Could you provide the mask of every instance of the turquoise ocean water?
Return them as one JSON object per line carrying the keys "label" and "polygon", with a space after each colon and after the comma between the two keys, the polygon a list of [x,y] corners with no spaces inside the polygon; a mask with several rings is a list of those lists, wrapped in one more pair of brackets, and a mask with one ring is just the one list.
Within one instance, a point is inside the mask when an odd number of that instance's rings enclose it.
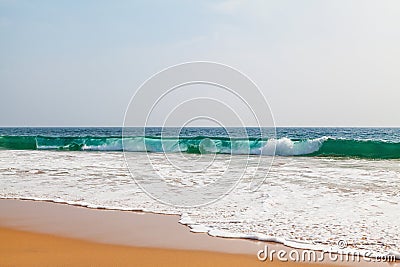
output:
{"label": "turquoise ocean water", "polygon": [[[246,238],[279,242],[290,246],[325,250],[332,249],[339,240],[346,240],[349,249],[363,252],[372,251],[376,255],[389,254],[400,256],[400,128],[277,128],[275,138],[263,139],[260,131],[271,133],[272,129],[243,128],[145,128],[124,129],[124,142],[121,128],[0,128],[0,198],[13,198],[52,201],[97,208],[146,211],[181,215],[181,223],[190,227],[193,232],[205,232],[214,236]],[[158,187],[153,178],[161,173],[165,183],[172,187],[194,189],[212,185],[227,170],[232,174],[243,172],[243,161],[247,163],[245,173],[232,192],[218,201],[201,207],[183,208],[165,205],[153,199],[136,184],[137,180],[149,186]],[[248,175],[253,172],[255,176],[266,177],[256,191],[248,191]],[[206,173],[180,171],[176,166],[192,169],[204,166],[208,168]],[[129,173],[123,153],[123,145],[132,160]],[[259,164],[258,158],[265,159],[268,164]]]}

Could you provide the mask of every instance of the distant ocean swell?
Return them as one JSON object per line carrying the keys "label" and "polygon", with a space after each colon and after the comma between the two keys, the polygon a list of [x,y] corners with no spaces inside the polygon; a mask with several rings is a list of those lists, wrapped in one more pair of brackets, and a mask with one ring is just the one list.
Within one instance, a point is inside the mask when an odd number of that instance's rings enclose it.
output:
{"label": "distant ocean swell", "polygon": [[[182,137],[178,138],[170,137],[165,138],[150,136],[145,137],[125,137],[124,142],[125,150],[132,152],[180,152],[198,154],[203,153],[236,154],[273,155],[276,146],[275,155],[282,156],[319,156],[342,157],[353,157],[373,159],[400,159],[400,143],[372,140],[357,140],[339,139],[324,137],[314,139],[300,140],[293,140],[286,138],[263,140],[254,138],[244,139],[236,139],[220,137]],[[121,137],[95,137],[91,136],[79,137],[57,137],[35,136],[0,136],[0,149],[7,150],[56,150],[79,151],[122,151],[123,143]]]}

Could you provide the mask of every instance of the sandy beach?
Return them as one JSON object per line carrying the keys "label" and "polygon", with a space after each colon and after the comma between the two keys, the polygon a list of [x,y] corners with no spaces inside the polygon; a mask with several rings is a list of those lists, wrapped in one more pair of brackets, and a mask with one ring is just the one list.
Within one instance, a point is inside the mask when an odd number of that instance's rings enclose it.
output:
{"label": "sandy beach", "polygon": [[5,228],[0,228],[0,235],[2,240],[0,249],[1,265],[4,266],[186,266],[244,266],[261,266],[252,257],[241,255],[231,255],[219,253],[175,250],[167,249],[144,248],[101,244],[97,243],[43,234],[39,234],[9,229]]}
{"label": "sandy beach", "polygon": [[0,86],[1,90],[0,121],[0,267],[148,266],[183,267],[200,266],[341,267],[400,267],[400,1],[315,1],[303,0],[273,1],[216,0],[194,1],[52,1],[0,0]]}
{"label": "sandy beach", "polygon": [[[151,248],[146,248],[104,244],[44,234],[40,234],[3,228],[0,228],[0,236],[2,241],[0,248],[1,266],[265,266],[266,263],[258,262],[256,258],[249,255],[232,254],[204,251]],[[306,266],[306,264],[294,264],[274,262],[273,264],[268,263],[268,266]]]}
{"label": "sandy beach", "polygon": [[[264,247],[267,243],[243,240],[211,237],[205,234],[199,234],[191,233],[188,228],[178,223],[179,217],[177,216],[125,211],[99,210],[50,202],[1,199],[0,204],[0,233],[1,243],[0,252],[1,266],[266,266],[305,266],[309,263],[270,261],[261,262],[257,259],[256,254],[258,250]],[[315,266],[365,266],[367,263],[345,263],[325,261],[321,263],[311,263]],[[282,250],[289,250],[282,245],[268,243],[269,249]],[[370,263],[370,266],[390,266],[384,263]]]}

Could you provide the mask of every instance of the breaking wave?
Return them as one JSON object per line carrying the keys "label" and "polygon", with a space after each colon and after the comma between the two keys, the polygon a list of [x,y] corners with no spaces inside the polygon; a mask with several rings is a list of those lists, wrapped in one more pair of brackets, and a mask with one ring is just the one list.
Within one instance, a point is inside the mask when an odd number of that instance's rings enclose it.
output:
{"label": "breaking wave", "polygon": [[121,151],[123,150],[131,152],[165,152],[169,153],[178,152],[197,154],[207,153],[230,154],[241,154],[291,156],[319,156],[342,157],[354,157],[374,159],[400,159],[400,143],[393,143],[385,141],[371,140],[363,140],[337,139],[328,137],[324,137],[313,139],[299,140],[286,138],[264,140],[255,138],[244,139],[238,138],[212,137],[182,137],[178,138],[172,137],[162,138],[157,136],[133,137],[128,137],[122,138],[118,136],[104,137],[87,136],[83,137],[57,137],[35,136],[0,136],[0,149],[11,150],[56,150],[79,151]]}

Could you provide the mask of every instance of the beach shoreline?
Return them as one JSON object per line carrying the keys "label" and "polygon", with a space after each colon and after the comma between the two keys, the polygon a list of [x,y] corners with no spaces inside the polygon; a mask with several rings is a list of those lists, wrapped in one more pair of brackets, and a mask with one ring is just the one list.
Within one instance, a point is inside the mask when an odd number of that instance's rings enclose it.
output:
{"label": "beach shoreline", "polygon": [[[25,251],[45,249],[51,255],[51,247],[46,249],[45,240],[49,238],[55,242],[62,251],[71,251],[68,247],[63,248],[64,244],[78,242],[72,246],[81,246],[81,242],[85,243],[84,247],[89,251],[95,247],[100,246],[99,250],[113,251],[111,258],[127,250],[136,250],[128,255],[142,255],[149,253],[153,255],[149,258],[141,258],[142,266],[155,264],[149,259],[162,257],[173,254],[182,259],[191,258],[179,264],[173,262],[174,266],[211,266],[201,260],[205,255],[209,258],[215,258],[215,263],[224,258],[223,263],[243,263],[236,266],[259,266],[266,264],[278,266],[282,264],[292,266],[300,266],[311,264],[306,262],[281,262],[276,259],[271,262],[269,258],[264,262],[257,260],[257,253],[267,245],[270,250],[282,251],[289,251],[291,248],[279,244],[241,239],[213,237],[203,233],[192,233],[189,228],[179,223],[179,216],[142,212],[96,209],[89,208],[52,202],[11,199],[0,199],[0,224],[3,242],[2,257],[3,262],[13,266],[24,266],[16,262],[21,258],[36,257],[32,255],[26,255]],[[356,262],[335,262],[328,259],[321,262],[312,262],[313,266],[321,264],[325,266],[366,266],[389,266],[388,263]],[[12,254],[5,253],[4,246],[11,244],[10,239],[17,243]],[[30,238],[35,241],[29,243],[27,247],[18,249],[18,240],[26,240]],[[67,264],[60,255],[54,259],[54,263]],[[88,257],[86,264],[90,263],[93,257]],[[221,262],[214,266],[225,266]],[[395,266],[399,263],[391,263],[390,267]],[[226,260],[228,256],[235,261]],[[130,258],[127,264],[136,258]],[[106,258],[101,262],[107,262]],[[77,254],[76,258],[82,257]],[[24,257],[15,256],[19,254]]]}

